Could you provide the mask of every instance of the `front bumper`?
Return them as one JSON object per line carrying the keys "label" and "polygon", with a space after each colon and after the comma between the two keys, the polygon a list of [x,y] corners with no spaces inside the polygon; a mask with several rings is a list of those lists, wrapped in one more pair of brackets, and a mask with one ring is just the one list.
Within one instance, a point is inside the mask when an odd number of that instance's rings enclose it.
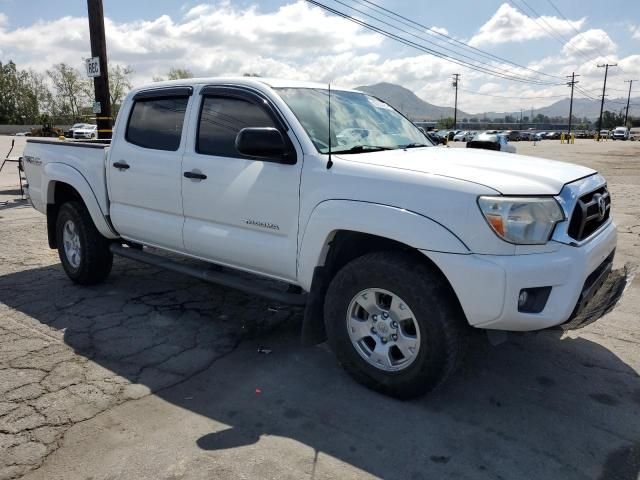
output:
{"label": "front bumper", "polygon": [[[585,299],[592,298],[607,279],[609,271],[608,260],[612,258],[617,242],[616,226],[611,221],[608,226],[587,242],[579,247],[556,243],[552,252],[506,256],[484,255],[460,255],[432,252],[423,252],[440,268],[451,284],[471,325],[480,328],[519,331],[538,330],[562,324],[579,315],[588,303]],[[518,310],[519,292],[523,289],[551,286],[552,290],[544,308],[540,313],[526,313]]]}

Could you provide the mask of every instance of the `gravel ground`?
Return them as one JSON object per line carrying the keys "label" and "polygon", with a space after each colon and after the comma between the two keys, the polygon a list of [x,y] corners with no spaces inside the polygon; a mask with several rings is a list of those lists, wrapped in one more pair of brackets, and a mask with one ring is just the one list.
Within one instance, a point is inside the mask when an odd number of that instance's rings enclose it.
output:
{"label": "gravel ground", "polygon": [[[343,374],[325,345],[302,349],[297,339],[301,312],[118,258],[106,284],[88,288],[73,286],[63,273],[56,252],[47,248],[44,217],[19,199],[14,164],[0,172],[0,479],[27,478],[49,479],[184,478],[507,478],[588,478],[637,479],[640,468],[640,330],[640,283],[635,279],[616,310],[584,329],[565,333],[555,330],[509,336],[508,341],[494,347],[480,333],[474,340],[465,367],[439,393],[411,402],[398,402],[363,389]],[[579,163],[596,168],[609,179],[620,238],[615,266],[640,263],[640,143],[580,141],[575,145],[517,143],[518,152]],[[10,138],[0,136],[0,153],[8,149]],[[25,139],[18,139],[19,152]]]}

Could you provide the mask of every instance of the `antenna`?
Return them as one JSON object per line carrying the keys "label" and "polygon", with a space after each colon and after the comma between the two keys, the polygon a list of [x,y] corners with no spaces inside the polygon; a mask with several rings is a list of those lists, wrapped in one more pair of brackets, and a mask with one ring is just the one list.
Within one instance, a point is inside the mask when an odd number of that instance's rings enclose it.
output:
{"label": "antenna", "polygon": [[331,87],[329,82],[328,87],[328,148],[328,161],[326,166],[327,170],[332,168],[333,164],[332,158],[331,135]]}

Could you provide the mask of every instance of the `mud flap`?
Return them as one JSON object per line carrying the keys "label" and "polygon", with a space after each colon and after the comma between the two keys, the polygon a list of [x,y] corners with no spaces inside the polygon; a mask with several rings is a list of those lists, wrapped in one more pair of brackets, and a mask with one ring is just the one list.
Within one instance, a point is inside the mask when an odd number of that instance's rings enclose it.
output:
{"label": "mud flap", "polygon": [[627,263],[623,268],[611,271],[595,294],[564,324],[559,326],[565,331],[582,328],[596,321],[611,311],[618,303],[627,287],[631,284],[636,273],[637,267]]}

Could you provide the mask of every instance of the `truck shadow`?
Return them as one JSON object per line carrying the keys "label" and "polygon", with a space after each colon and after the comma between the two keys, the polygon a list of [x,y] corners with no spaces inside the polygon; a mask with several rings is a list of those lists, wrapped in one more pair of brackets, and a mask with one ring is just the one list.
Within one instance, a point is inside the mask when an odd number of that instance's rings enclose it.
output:
{"label": "truck shadow", "polygon": [[0,276],[0,302],[21,313],[20,322],[37,329],[47,327],[77,353],[114,375],[141,386],[168,402],[214,420],[220,427],[191,439],[204,451],[240,449],[273,436],[291,439],[313,448],[312,472],[319,455],[332,457],[377,477],[410,479],[429,478],[600,478],[637,479],[640,468],[640,378],[635,370],[605,347],[582,338],[567,338],[556,330],[511,336],[507,342],[493,347],[480,335],[476,334],[464,368],[439,391],[416,401],[402,402],[378,395],[357,385],[339,367],[325,345],[304,349],[298,342],[301,312],[118,258],[112,275],[104,285],[83,288],[70,284],[59,264]]}

